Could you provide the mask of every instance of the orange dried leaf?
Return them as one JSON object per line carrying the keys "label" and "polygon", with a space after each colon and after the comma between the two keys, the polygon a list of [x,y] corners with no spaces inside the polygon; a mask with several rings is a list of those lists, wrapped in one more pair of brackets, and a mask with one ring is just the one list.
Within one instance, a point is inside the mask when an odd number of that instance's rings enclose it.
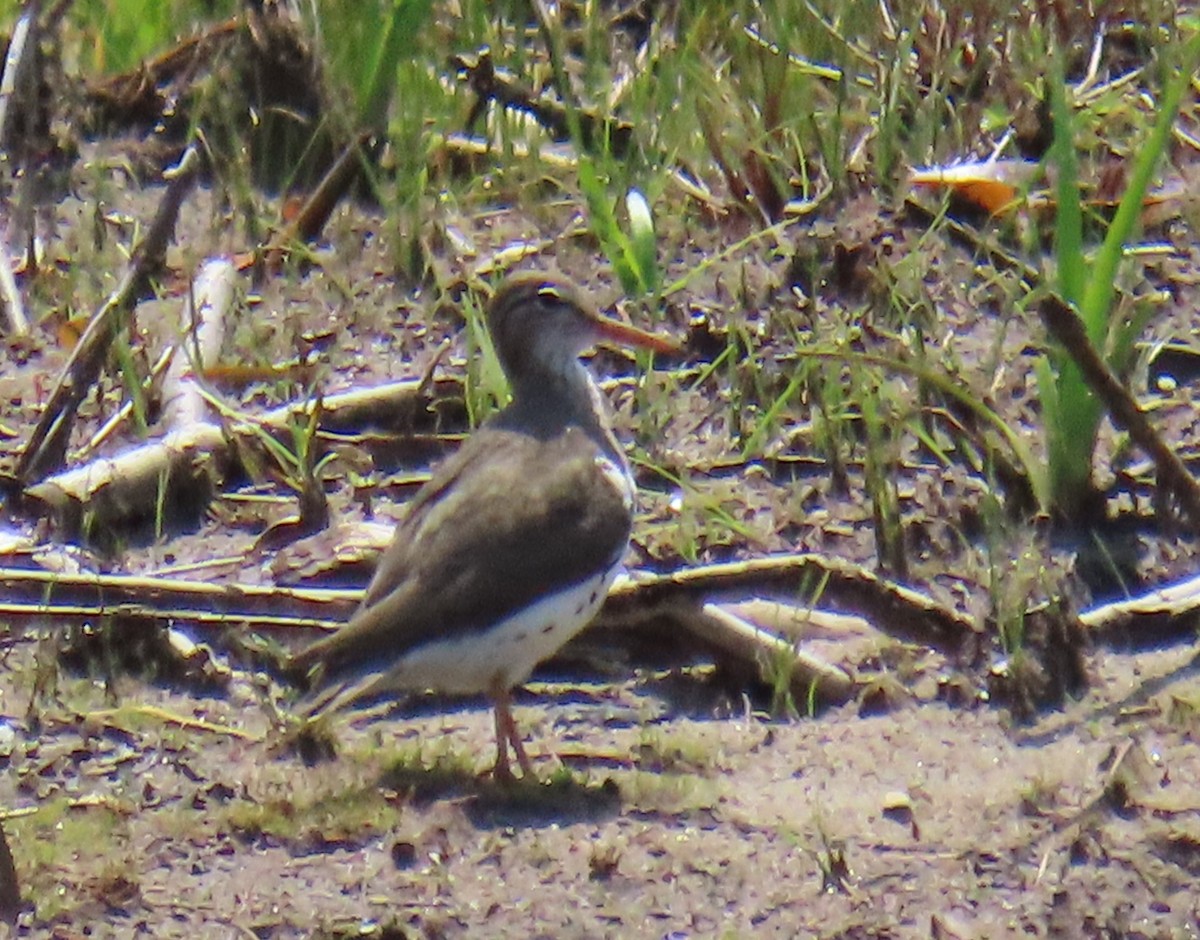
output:
{"label": "orange dried leaf", "polygon": [[1022,160],[993,160],[942,167],[915,168],[909,173],[912,186],[950,191],[960,198],[992,214],[1006,211],[1016,203],[1038,170],[1038,163]]}

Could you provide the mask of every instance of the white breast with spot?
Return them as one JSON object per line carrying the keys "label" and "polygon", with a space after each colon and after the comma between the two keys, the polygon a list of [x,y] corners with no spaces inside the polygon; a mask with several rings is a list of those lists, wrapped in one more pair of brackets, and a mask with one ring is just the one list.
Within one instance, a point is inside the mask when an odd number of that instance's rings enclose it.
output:
{"label": "white breast with spot", "polygon": [[402,662],[380,681],[379,687],[414,690],[431,689],[450,694],[480,694],[497,687],[509,688],[525,681],[538,663],[550,657],[593,619],[603,602],[620,568],[620,559],[616,559],[600,574],[540,600],[481,632],[464,632],[450,639],[427,642],[405,654]]}

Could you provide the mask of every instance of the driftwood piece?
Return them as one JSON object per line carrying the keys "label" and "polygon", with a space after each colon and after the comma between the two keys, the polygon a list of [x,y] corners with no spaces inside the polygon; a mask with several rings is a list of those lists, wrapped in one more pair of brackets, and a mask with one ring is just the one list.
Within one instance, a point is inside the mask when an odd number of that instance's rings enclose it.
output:
{"label": "driftwood piece", "polygon": [[[763,596],[795,593],[799,575],[816,570],[835,573],[825,582],[822,599],[836,599],[844,606],[857,607],[874,630],[886,635],[924,636],[929,646],[953,648],[952,636],[976,637],[979,629],[963,614],[944,608],[915,590],[887,582],[848,563],[806,554],[696,567],[667,574],[637,572],[617,580],[595,624],[619,634],[663,615],[684,624],[693,612],[714,604],[713,597],[748,596],[748,602],[721,601],[717,620],[735,617],[743,624],[773,620],[763,608],[777,605]],[[61,572],[0,567],[0,617],[100,617],[123,613],[160,619],[175,618],[213,624],[238,620],[254,627],[335,629],[352,613],[361,597],[361,591],[219,584],[170,578]],[[1117,636],[1168,635],[1190,639],[1200,616],[1200,576],[1135,597],[1081,611],[1077,619],[1098,641]],[[808,603],[798,606],[824,639],[840,633],[861,639],[867,628],[862,620],[808,607]],[[365,555],[382,552],[390,538],[390,527],[375,526],[373,547],[369,538],[357,547]],[[735,647],[741,640],[718,638],[704,632],[712,626],[699,628],[705,641]],[[765,630],[750,625],[759,634],[791,634],[790,629]],[[785,639],[792,649],[805,640],[803,635]]]}
{"label": "driftwood piece", "polygon": [[[3,73],[0,77],[0,151],[9,154],[20,145],[16,136],[14,114],[19,109],[13,107],[19,86],[27,84],[21,79],[32,67],[32,60],[37,41],[39,2],[26,4],[26,10],[17,20],[12,32],[5,57]],[[20,101],[17,106],[31,107],[32,101]]]}
{"label": "driftwood piece", "polygon": [[852,699],[858,688],[856,681],[847,671],[824,661],[777,635],[760,628],[724,605],[706,602],[697,610],[689,610],[679,618],[695,637],[736,660],[753,664],[765,672],[774,664],[785,664],[790,671],[790,684],[802,701],[812,691],[822,702],[843,703]]}
{"label": "driftwood piece", "polygon": [[[24,197],[28,194],[29,169],[26,165],[29,145],[21,146],[22,141],[16,133],[18,111],[31,116],[36,104],[30,90],[33,62],[36,57],[39,3],[32,1],[14,25],[0,79],[0,157],[5,175],[3,191],[7,192],[8,174],[24,169],[18,181]],[[24,302],[13,275],[10,236],[15,228],[8,224],[15,216],[23,221],[31,214],[26,198],[20,198],[15,213],[11,204],[6,212],[7,220],[0,227],[0,301],[12,335],[26,335],[29,331],[29,322],[24,307]],[[19,241],[21,224],[15,226]],[[16,100],[19,90],[24,96],[22,100]]]}
{"label": "driftwood piece", "polygon": [[[174,496],[185,489],[200,501],[211,490],[212,454],[225,439],[222,429],[207,418],[208,404],[196,374],[219,355],[239,273],[231,261],[221,258],[205,262],[181,309],[180,326],[181,345],[164,353],[167,363],[162,380],[163,418],[167,433],[157,441],[131,448],[117,457],[95,460],[83,468],[83,477],[67,473],[29,488],[26,494],[53,508],[61,524],[73,530],[90,510],[97,521],[109,523],[125,518],[145,516],[175,503]],[[80,493],[70,489],[79,481],[85,485]],[[65,478],[68,484],[65,492],[56,485]]]}
{"label": "driftwood piece", "polygon": [[64,464],[74,413],[98,375],[121,315],[131,309],[149,288],[151,275],[161,267],[182,203],[195,181],[200,163],[199,153],[189,146],[177,167],[168,174],[168,183],[154,219],[146,235],[133,251],[128,268],[118,287],[91,319],[64,369],[18,461],[14,476],[27,484],[36,482]]}
{"label": "driftwood piece", "polygon": [[180,433],[205,421],[208,408],[197,374],[217,361],[224,338],[237,287],[238,271],[233,262],[226,258],[213,258],[203,264],[184,305],[180,326],[185,355],[175,355],[162,380],[163,422],[171,433]]}
{"label": "driftwood piece", "polygon": [[[195,464],[198,460],[219,464],[230,460],[231,435],[249,431],[248,424],[255,423],[290,445],[291,422],[309,419],[316,401],[287,404],[256,417],[236,420],[224,429],[203,423],[108,457],[57,474],[27,488],[24,495],[49,507],[68,525],[88,511],[99,521],[113,523],[154,512],[164,499],[171,501],[172,489],[196,479]],[[388,461],[397,449],[395,439],[362,437],[363,429],[375,429],[403,436],[400,450],[429,453],[432,435],[417,433],[432,404],[462,401],[465,393],[460,378],[433,378],[428,369],[424,378],[350,390],[321,398],[317,431],[321,445],[357,445]],[[605,392],[633,386],[635,379],[617,378],[600,383]],[[454,434],[438,435],[437,446],[453,442]],[[328,440],[331,435],[358,434],[357,439]]]}
{"label": "driftwood piece", "polygon": [[[846,606],[873,609],[879,616],[865,614],[877,630],[887,635],[919,640],[938,648],[956,650],[978,635],[978,628],[966,617],[909,588],[890,583],[852,565],[813,555],[793,555],[698,567],[661,575],[641,573],[618,578],[596,622],[603,626],[624,626],[714,602],[714,597],[753,596],[795,592],[801,576],[817,571],[829,574],[822,598],[835,598]],[[309,604],[333,605],[349,612],[360,597],[360,591],[304,589],[222,584],[120,575],[74,574],[10,568],[0,570],[0,589],[10,601],[39,605],[43,616],[61,612],[58,603],[92,607],[94,617],[135,607],[139,615],[188,618],[190,604],[198,612],[223,611],[233,618],[254,618],[269,612],[278,623],[294,621],[296,626],[313,626],[309,618],[318,615]],[[158,604],[169,604],[169,611],[159,611]],[[10,606],[0,605],[1,616]]]}
{"label": "driftwood piece", "polygon": [[27,335],[30,328],[28,319],[24,310],[24,302],[13,275],[12,257],[6,226],[0,225],[0,305],[7,320],[9,333],[15,336]]}
{"label": "driftwood piece", "polygon": [[[151,619],[166,626],[179,620],[210,628],[235,624],[251,630],[337,629],[345,623],[361,599],[361,591],[225,585],[168,578],[64,573],[12,568],[0,570],[0,619],[44,622],[48,617],[64,622],[110,618]],[[695,606],[686,601],[678,606],[625,612],[623,629],[609,634],[617,638],[647,619],[670,619],[672,631],[683,629],[702,645],[758,671],[785,662],[791,671],[791,685],[798,695],[806,697],[812,692],[823,702],[839,703],[851,699],[859,686],[849,673],[750,623],[731,609],[712,603]]]}

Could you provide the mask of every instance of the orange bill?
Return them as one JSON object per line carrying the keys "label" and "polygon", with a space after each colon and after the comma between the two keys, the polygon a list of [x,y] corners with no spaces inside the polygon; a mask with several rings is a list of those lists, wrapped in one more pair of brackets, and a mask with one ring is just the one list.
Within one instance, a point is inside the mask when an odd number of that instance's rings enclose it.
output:
{"label": "orange bill", "polygon": [[598,335],[601,339],[621,346],[643,348],[662,353],[679,353],[680,347],[676,341],[606,317],[596,317],[594,321]]}

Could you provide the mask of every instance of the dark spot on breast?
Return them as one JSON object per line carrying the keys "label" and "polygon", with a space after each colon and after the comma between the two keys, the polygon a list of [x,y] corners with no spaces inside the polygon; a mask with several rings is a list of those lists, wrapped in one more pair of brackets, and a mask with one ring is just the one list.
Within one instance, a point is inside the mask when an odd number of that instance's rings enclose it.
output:
{"label": "dark spot on breast", "polygon": [[590,594],[589,600],[589,604],[595,604],[597,600],[598,596],[598,592],[594,590]]}
{"label": "dark spot on breast", "polygon": [[555,628],[555,624],[551,623],[544,626],[541,630],[541,634],[549,634],[553,632]]}
{"label": "dark spot on breast", "polygon": [[513,640],[514,643],[523,643],[528,637],[528,633],[522,632],[514,635]]}

